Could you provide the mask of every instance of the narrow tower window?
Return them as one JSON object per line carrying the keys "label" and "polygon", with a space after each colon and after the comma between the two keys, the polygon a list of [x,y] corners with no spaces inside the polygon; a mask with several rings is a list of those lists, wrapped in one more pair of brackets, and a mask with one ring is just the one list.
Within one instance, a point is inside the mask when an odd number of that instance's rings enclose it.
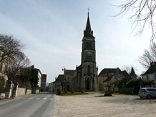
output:
{"label": "narrow tower window", "polygon": [[87,72],[89,75],[90,73],[90,65],[88,65]]}

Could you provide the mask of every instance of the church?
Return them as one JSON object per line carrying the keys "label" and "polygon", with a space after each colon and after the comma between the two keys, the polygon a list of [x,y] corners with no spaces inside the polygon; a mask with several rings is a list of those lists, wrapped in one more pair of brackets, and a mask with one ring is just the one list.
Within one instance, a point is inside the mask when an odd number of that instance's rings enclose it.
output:
{"label": "church", "polygon": [[98,71],[96,64],[96,53],[95,42],[95,38],[93,34],[93,30],[91,28],[90,20],[89,15],[89,11],[88,13],[87,21],[86,23],[86,27],[84,31],[84,34],[82,40],[82,44],[81,61],[81,65],[78,66],[77,65],[75,70],[69,70],[65,68],[63,69],[64,73],[62,78],[62,75],[59,75],[55,83],[60,82],[60,86],[61,85],[63,90],[72,91],[79,91],[83,92],[88,91],[97,91],[97,69]]}
{"label": "church", "polygon": [[96,60],[96,56],[95,41],[95,37],[93,35],[93,29],[92,31],[89,17],[89,12],[88,15],[86,26],[86,29],[84,31],[84,35],[82,40],[82,44],[81,61],[81,65],[76,68],[77,72],[78,70],[78,76],[77,74],[78,78],[79,86],[82,91],[96,91],[97,89],[97,73]]}

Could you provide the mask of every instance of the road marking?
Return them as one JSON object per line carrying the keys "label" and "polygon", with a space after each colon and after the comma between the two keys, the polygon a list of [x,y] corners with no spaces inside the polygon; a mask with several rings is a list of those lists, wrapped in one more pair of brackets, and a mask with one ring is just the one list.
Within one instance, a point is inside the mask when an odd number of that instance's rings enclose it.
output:
{"label": "road marking", "polygon": [[[36,98],[30,97],[32,98],[27,98],[30,99],[37,99],[38,100],[42,98]],[[41,99],[43,100],[47,100],[47,98],[43,98]],[[53,100],[53,98],[48,99],[51,100]]]}

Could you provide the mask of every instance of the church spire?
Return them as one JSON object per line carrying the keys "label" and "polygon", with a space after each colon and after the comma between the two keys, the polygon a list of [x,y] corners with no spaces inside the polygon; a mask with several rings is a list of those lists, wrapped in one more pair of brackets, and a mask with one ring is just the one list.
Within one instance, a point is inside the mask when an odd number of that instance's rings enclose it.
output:
{"label": "church spire", "polygon": [[94,37],[93,34],[93,30],[92,32],[91,27],[89,15],[89,11],[88,10],[88,15],[87,19],[86,28],[84,31],[84,37]]}
{"label": "church spire", "polygon": [[88,12],[88,16],[86,26],[86,31],[91,31],[91,28],[89,16],[89,10]]}

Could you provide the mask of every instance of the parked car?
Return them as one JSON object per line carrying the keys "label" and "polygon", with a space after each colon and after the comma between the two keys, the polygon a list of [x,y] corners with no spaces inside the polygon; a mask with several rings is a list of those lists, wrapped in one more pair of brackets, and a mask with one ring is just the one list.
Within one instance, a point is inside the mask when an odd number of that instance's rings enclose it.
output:
{"label": "parked car", "polygon": [[146,88],[142,88],[139,90],[139,94],[138,94],[141,99],[144,98],[151,99],[152,98],[156,98],[156,88],[153,88],[150,87]]}

